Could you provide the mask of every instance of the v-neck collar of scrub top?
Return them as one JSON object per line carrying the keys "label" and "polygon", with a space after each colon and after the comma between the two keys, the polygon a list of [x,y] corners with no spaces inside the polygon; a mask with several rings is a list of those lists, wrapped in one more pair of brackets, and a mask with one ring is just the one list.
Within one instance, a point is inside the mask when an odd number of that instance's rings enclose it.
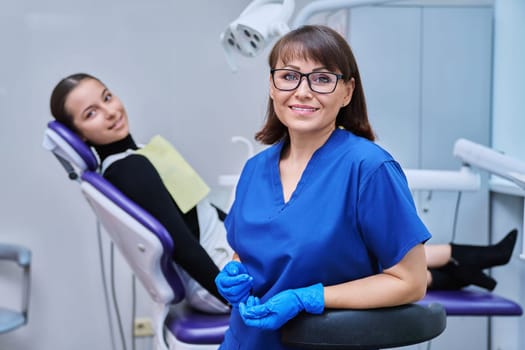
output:
{"label": "v-neck collar of scrub top", "polygon": [[277,144],[269,158],[270,162],[270,174],[275,203],[283,210],[292,204],[300,194],[304,187],[307,186],[309,178],[314,172],[317,163],[324,155],[337,148],[336,145],[342,141],[344,137],[343,133],[348,133],[348,131],[338,128],[336,128],[331,134],[325,143],[316,150],[312,155],[301,175],[296,187],[287,202],[284,201],[284,194],[282,184],[280,177],[279,163],[282,149],[284,145],[284,141],[282,141]]}

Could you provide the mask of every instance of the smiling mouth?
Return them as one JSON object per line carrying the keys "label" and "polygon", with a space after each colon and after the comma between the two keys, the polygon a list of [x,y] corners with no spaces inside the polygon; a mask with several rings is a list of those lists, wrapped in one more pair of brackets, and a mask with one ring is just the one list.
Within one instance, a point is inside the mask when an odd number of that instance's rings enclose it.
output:
{"label": "smiling mouth", "polygon": [[306,107],[290,106],[290,110],[291,109],[295,111],[306,112],[314,112],[320,109],[318,108],[310,107]]}
{"label": "smiling mouth", "polygon": [[117,128],[122,125],[123,121],[123,115],[121,115],[117,120],[109,129],[112,130],[116,128]]}

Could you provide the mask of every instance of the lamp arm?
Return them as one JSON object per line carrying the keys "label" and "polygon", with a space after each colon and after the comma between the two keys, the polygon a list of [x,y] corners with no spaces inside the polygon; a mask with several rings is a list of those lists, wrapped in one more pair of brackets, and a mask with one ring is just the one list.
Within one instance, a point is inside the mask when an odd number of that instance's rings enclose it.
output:
{"label": "lamp arm", "polygon": [[432,191],[476,191],[480,189],[481,185],[480,175],[478,173],[474,173],[468,166],[462,166],[459,171],[437,170],[415,169],[404,169],[404,172],[407,178],[410,190],[415,191],[425,190]]}
{"label": "lamp arm", "polygon": [[294,20],[291,28],[294,29],[306,24],[309,19],[318,12],[332,11],[344,8],[348,8],[364,6],[368,6],[384,4],[384,3],[398,1],[396,0],[318,0],[312,2],[308,4],[299,11]]}
{"label": "lamp arm", "polygon": [[525,188],[523,179],[525,176],[525,162],[501,153],[495,150],[477,143],[464,139],[458,139],[455,144],[453,153],[455,157],[459,158],[462,162],[481,169],[516,183],[520,187]]}
{"label": "lamp arm", "polygon": [[288,16],[289,18],[293,12],[295,5],[295,0],[253,0],[241,13],[239,17],[241,17],[252,11],[255,8],[261,5],[272,3],[282,4],[283,6],[282,13],[283,11],[284,16]]}

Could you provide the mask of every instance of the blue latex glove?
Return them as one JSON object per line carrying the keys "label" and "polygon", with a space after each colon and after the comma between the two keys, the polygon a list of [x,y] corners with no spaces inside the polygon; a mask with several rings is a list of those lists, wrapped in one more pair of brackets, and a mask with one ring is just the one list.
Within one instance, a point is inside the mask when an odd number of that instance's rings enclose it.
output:
{"label": "blue latex glove", "polygon": [[321,314],[324,309],[324,291],[322,283],[303,288],[286,290],[277,294],[264,303],[261,304],[257,297],[250,296],[245,303],[239,303],[239,312],[245,324],[257,328],[273,330],[279,329],[283,325],[289,320],[296,316],[299,312],[304,311],[315,314]]}
{"label": "blue latex glove", "polygon": [[229,261],[220,272],[215,279],[215,282],[219,292],[232,306],[236,307],[241,302],[245,302],[249,296],[253,285],[253,277],[249,275],[244,265],[237,261]]}

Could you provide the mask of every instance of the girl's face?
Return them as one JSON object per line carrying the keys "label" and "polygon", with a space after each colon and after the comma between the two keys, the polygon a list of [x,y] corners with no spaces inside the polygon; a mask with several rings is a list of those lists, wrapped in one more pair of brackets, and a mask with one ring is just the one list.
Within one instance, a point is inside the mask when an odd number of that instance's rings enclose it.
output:
{"label": "girl's face", "polygon": [[101,83],[94,79],[84,79],[70,92],[65,102],[65,109],[73,118],[73,124],[76,128],[82,139],[96,145],[103,145],[118,141],[126,137],[129,133],[128,124],[128,118],[124,107],[120,100],[115,96]]}
{"label": "girl's face", "polygon": [[[290,135],[301,133],[331,133],[335,128],[335,121],[341,107],[345,106],[350,102],[354,88],[355,83],[353,79],[347,82],[339,80],[335,90],[331,93],[327,94],[323,94],[312,91],[309,86],[306,77],[302,77],[301,83],[295,90],[289,91],[281,91],[276,88],[271,80],[270,83],[270,94],[276,114],[281,122],[287,127]],[[276,65],[275,69],[291,69],[302,73],[319,72],[323,72],[342,73],[338,71],[331,71],[322,65],[313,61],[301,59],[295,59],[285,64],[280,60]]]}

